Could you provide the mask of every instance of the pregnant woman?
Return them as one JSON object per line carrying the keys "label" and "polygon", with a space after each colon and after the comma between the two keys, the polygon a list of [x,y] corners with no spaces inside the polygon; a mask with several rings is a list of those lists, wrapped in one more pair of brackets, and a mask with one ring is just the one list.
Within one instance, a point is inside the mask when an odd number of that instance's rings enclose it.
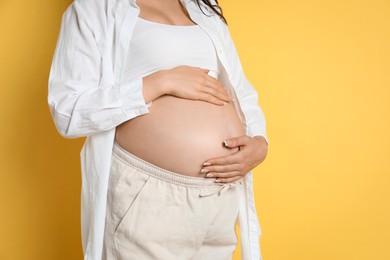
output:
{"label": "pregnant woman", "polygon": [[65,137],[71,138],[87,136],[81,154],[83,175],[82,184],[82,228],[84,259],[167,259],[216,260],[231,259],[237,244],[235,225],[239,218],[242,247],[242,259],[261,259],[258,243],[260,228],[254,207],[251,170],[265,159],[268,146],[264,116],[257,102],[257,94],[245,77],[224,18],[216,1],[200,0],[113,0],[97,1],[74,1],[64,14],[59,38],[50,73],[48,101],[53,118],[59,132]]}

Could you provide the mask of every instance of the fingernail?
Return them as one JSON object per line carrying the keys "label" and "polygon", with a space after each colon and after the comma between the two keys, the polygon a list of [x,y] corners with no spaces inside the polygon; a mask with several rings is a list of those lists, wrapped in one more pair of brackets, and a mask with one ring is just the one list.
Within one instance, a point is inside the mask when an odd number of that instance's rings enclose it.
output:
{"label": "fingernail", "polygon": [[202,164],[205,166],[208,166],[212,164],[210,162],[206,162]]}
{"label": "fingernail", "polygon": [[226,146],[228,146],[228,141],[226,139],[224,142],[225,147]]}
{"label": "fingernail", "polygon": [[216,179],[215,182],[221,182],[221,180],[220,179]]}
{"label": "fingernail", "polygon": [[209,172],[209,169],[202,169],[201,171],[202,173],[206,173]]}
{"label": "fingernail", "polygon": [[214,174],[210,173],[209,173],[205,176],[208,177],[214,177]]}
{"label": "fingernail", "polygon": [[221,105],[225,106],[227,103],[228,102],[222,101],[221,100]]}

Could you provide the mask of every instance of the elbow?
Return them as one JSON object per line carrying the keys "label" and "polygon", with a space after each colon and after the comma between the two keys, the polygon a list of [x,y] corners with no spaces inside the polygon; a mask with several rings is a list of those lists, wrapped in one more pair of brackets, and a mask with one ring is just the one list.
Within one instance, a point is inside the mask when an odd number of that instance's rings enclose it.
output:
{"label": "elbow", "polygon": [[73,139],[78,138],[83,136],[81,135],[75,134],[70,132],[69,129],[70,120],[57,113],[53,115],[53,119],[57,132],[63,137],[69,139]]}
{"label": "elbow", "polygon": [[70,132],[69,129],[71,118],[59,112],[55,107],[53,102],[49,102],[49,107],[52,118],[57,131],[62,137],[69,139],[73,139],[78,138],[83,136],[81,135],[75,134]]}
{"label": "elbow", "polygon": [[60,127],[61,126],[56,125],[56,128],[60,135],[65,138],[68,139],[74,139],[78,138],[83,137],[82,135],[72,134],[64,128]]}

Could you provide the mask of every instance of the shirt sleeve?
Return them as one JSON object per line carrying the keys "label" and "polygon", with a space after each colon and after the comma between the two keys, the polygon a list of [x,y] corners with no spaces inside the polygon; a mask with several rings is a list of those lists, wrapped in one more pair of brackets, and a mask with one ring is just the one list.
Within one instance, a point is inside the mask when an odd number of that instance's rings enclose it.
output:
{"label": "shirt sleeve", "polygon": [[104,62],[94,35],[93,29],[86,19],[82,9],[74,1],[63,14],[58,38],[51,66],[48,84],[48,102],[51,114],[57,129],[62,136],[68,138],[76,138],[96,134],[113,128],[127,120],[149,112],[150,103],[146,104],[142,92],[143,77],[141,76],[130,81],[101,85],[102,62]]}
{"label": "shirt sleeve", "polygon": [[231,77],[237,80],[231,83],[238,87],[237,95],[242,111],[244,114],[248,130],[248,135],[252,137],[256,136],[260,136],[264,137],[269,146],[269,142],[266,130],[266,121],[264,113],[258,102],[258,94],[256,90],[247,78],[244,72],[237,50],[230,33],[228,26],[219,18],[221,26],[220,27],[222,31],[222,35],[225,42],[226,46],[227,53],[226,54],[229,60],[232,73],[235,74],[235,77]]}

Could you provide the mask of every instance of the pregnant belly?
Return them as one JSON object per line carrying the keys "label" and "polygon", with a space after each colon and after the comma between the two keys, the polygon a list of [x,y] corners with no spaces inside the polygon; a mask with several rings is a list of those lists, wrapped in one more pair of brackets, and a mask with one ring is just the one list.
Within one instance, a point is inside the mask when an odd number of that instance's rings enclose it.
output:
{"label": "pregnant belly", "polygon": [[165,169],[184,175],[199,177],[204,177],[204,174],[200,172],[202,165],[206,160],[217,157],[223,156],[237,152],[239,148],[227,148],[223,146],[223,141],[228,138],[245,135],[245,130],[237,114],[232,101],[223,106],[216,105],[203,101],[199,101],[183,99],[168,95],[164,95],[154,100],[152,105],[148,114],[139,116],[125,122],[117,126],[115,138],[116,142],[124,149],[146,161]]}

